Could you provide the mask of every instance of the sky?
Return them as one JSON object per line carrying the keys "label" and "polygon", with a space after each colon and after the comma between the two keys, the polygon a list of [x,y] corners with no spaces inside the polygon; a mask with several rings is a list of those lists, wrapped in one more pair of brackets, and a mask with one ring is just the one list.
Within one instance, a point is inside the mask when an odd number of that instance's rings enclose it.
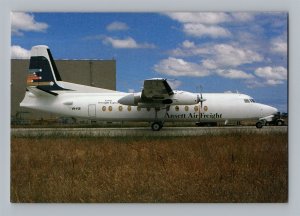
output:
{"label": "sky", "polygon": [[30,58],[30,50],[32,46],[43,44],[50,47],[54,59],[116,59],[117,91],[139,92],[143,84],[143,80],[156,77],[167,78],[172,87],[176,89],[194,92],[238,92],[250,95],[258,102],[264,103],[278,108],[282,112],[287,112],[288,58],[288,35],[287,30],[288,16],[287,12],[197,12],[190,13],[184,12],[166,13],[41,13],[15,12],[11,14],[11,58]]}

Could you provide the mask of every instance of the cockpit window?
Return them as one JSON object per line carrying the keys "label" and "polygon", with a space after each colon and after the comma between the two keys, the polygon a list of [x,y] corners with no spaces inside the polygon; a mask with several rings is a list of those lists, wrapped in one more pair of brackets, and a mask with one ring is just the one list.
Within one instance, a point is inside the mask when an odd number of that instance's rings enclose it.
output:
{"label": "cockpit window", "polygon": [[255,103],[255,100],[251,98],[249,99],[244,99],[244,102],[247,103]]}

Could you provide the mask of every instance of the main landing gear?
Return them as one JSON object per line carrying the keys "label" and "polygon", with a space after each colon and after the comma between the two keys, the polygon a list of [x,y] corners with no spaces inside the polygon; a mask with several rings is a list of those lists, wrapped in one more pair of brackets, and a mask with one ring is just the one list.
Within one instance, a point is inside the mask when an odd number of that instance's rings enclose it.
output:
{"label": "main landing gear", "polygon": [[155,117],[154,121],[151,125],[152,130],[155,131],[160,131],[163,126],[165,117],[167,113],[167,109],[166,107],[166,112],[164,118],[158,118],[158,112],[162,109],[158,107],[156,107],[155,110]]}
{"label": "main landing gear", "polygon": [[[153,110],[155,110],[154,122],[151,125],[152,130],[155,131],[160,131],[164,125],[165,120],[168,110],[169,112],[170,106],[169,104],[168,106],[167,106],[163,108],[157,107]],[[158,116],[158,112],[161,110],[165,110],[166,112],[165,111],[165,116],[161,118],[161,117]]]}
{"label": "main landing gear", "polygon": [[163,127],[163,123],[161,122],[153,122],[151,126],[151,127],[153,131],[158,131]]}

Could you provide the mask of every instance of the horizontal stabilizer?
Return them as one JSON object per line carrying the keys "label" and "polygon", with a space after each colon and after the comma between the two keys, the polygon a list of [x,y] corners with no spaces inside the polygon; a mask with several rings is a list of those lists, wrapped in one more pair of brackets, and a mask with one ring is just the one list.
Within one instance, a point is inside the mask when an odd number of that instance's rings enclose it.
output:
{"label": "horizontal stabilizer", "polygon": [[28,90],[32,93],[37,96],[45,97],[45,96],[49,97],[47,96],[57,96],[58,94],[54,92],[47,90],[45,90],[41,88],[38,86],[36,87],[27,87]]}

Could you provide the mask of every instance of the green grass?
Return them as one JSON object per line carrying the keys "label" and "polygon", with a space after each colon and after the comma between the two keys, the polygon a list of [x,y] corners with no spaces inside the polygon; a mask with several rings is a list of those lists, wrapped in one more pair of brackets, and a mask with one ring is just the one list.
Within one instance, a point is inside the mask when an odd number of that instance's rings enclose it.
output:
{"label": "green grass", "polygon": [[11,202],[17,202],[287,202],[288,192],[288,168],[287,133],[274,133],[273,135],[257,134],[240,134],[213,136],[185,137],[176,138],[165,137],[79,138],[11,138]]}

